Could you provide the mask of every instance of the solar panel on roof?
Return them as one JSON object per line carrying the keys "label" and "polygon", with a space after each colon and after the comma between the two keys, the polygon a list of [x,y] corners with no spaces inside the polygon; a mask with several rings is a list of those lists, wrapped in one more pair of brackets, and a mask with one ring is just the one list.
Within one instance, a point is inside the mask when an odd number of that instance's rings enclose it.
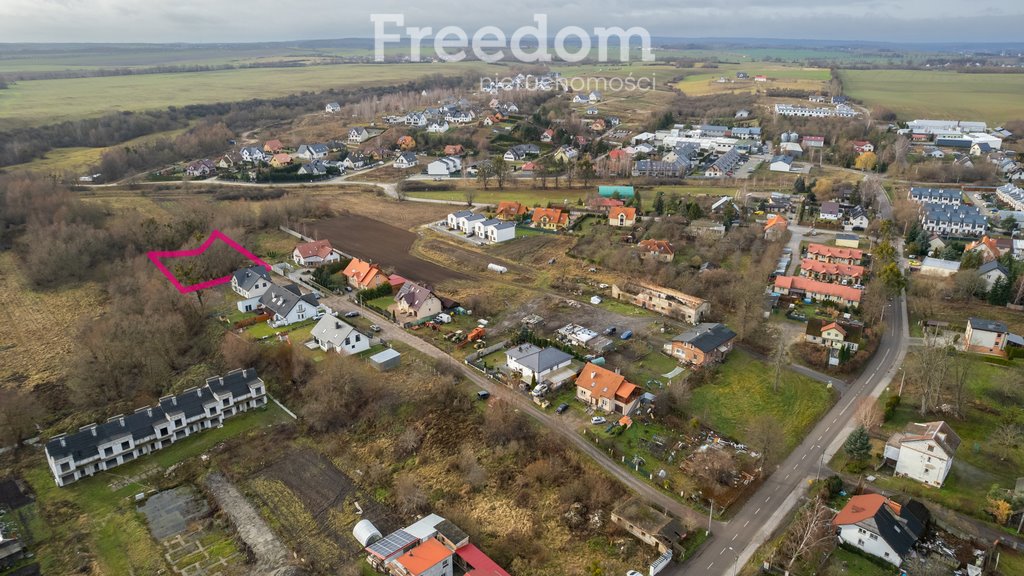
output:
{"label": "solar panel on roof", "polygon": [[418,542],[416,538],[403,530],[399,530],[367,547],[367,551],[382,558],[389,558],[404,549],[411,544]]}

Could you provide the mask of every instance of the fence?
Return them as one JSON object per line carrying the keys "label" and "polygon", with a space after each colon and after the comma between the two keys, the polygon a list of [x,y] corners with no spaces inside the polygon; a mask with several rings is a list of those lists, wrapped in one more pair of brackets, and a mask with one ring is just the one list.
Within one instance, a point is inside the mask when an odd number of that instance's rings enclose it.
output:
{"label": "fence", "polygon": [[503,341],[501,342],[480,350],[473,352],[466,357],[466,363],[473,363],[480,358],[486,356],[507,346],[507,341]]}

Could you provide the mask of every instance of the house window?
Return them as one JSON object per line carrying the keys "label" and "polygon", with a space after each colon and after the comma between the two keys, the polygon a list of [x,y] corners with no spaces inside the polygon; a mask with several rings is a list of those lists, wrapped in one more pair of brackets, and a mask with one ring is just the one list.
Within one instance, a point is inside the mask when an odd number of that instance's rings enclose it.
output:
{"label": "house window", "polygon": [[227,407],[229,406],[230,399],[228,398],[226,398],[222,400],[222,406]]}
{"label": "house window", "polygon": [[878,535],[874,534],[870,534],[870,539],[875,540],[879,539],[878,538]]}
{"label": "house window", "polygon": [[863,539],[858,539],[858,546],[864,546],[865,543]]}
{"label": "house window", "polygon": [[887,558],[891,555],[887,552],[884,552],[884,556]]}
{"label": "house window", "polygon": [[61,464],[61,471],[64,472],[68,472],[70,469],[70,464],[66,462]]}
{"label": "house window", "polygon": [[113,448],[111,447],[108,447],[104,448],[104,454],[105,456],[109,456],[113,455]]}
{"label": "house window", "polygon": [[128,450],[130,447],[130,443],[129,441],[125,441],[121,443],[121,450]]}

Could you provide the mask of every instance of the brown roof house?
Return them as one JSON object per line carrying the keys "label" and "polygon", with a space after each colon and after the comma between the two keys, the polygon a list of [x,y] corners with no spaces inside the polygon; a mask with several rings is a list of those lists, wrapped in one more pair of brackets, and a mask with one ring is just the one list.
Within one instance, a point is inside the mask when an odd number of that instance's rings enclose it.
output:
{"label": "brown roof house", "polygon": [[334,251],[328,239],[298,244],[293,251],[293,261],[301,266],[314,267],[326,264],[340,261],[340,256]]}
{"label": "brown roof house", "polygon": [[396,319],[401,322],[413,322],[432,318],[443,311],[442,301],[427,288],[412,282],[406,281],[395,297],[396,307]]}
{"label": "brown roof house", "polygon": [[640,256],[642,260],[651,259],[663,262],[671,262],[674,257],[674,250],[672,246],[668,241],[662,240],[647,239],[641,241],[637,244],[637,248],[640,252]]}

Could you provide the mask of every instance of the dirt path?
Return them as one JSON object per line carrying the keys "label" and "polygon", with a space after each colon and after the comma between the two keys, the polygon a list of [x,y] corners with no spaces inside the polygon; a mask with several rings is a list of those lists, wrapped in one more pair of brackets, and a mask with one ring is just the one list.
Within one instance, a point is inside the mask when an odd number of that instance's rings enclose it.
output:
{"label": "dirt path", "polygon": [[290,553],[251,504],[246,499],[228,480],[218,473],[211,473],[206,480],[206,485],[222,510],[226,512],[242,539],[252,550],[256,558],[256,565],[251,573],[256,576],[293,574],[287,568],[289,563]]}

